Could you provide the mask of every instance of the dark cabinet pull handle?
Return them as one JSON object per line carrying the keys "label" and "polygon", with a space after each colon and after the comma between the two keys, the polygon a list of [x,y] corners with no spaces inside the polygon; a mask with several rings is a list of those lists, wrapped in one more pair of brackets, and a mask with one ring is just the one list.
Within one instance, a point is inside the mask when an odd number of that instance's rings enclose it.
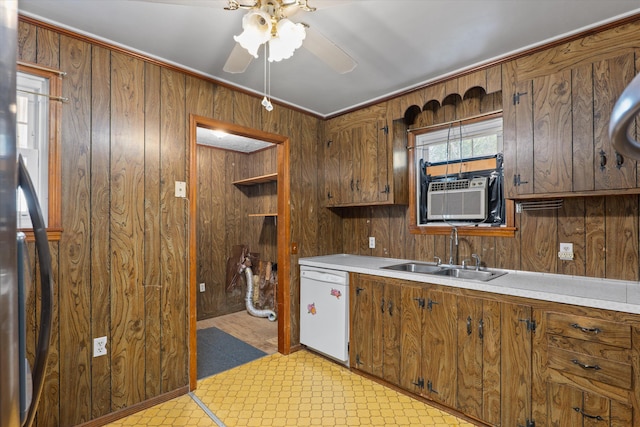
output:
{"label": "dark cabinet pull handle", "polygon": [[584,417],[591,419],[593,419],[599,421],[604,421],[604,418],[598,415],[596,416],[585,413],[581,408],[575,407],[574,406],[573,410],[580,414]]}
{"label": "dark cabinet pull handle", "polygon": [[352,192],[354,189],[354,183],[353,178],[350,182],[350,187]]}
{"label": "dark cabinet pull handle", "polygon": [[471,335],[472,333],[472,326],[471,324],[472,320],[470,316],[468,316],[466,325],[467,327],[467,335]]}
{"label": "dark cabinet pull handle", "polygon": [[616,168],[620,170],[624,162],[624,157],[620,154],[616,152]]}
{"label": "dark cabinet pull handle", "polygon": [[359,181],[360,182],[359,178],[356,182],[356,190],[359,191],[360,191]]}
{"label": "dark cabinet pull handle", "polygon": [[580,324],[573,323],[573,324],[569,325],[575,329],[578,329],[586,333],[592,333],[597,334],[603,331],[600,330],[602,329],[596,328],[586,328],[579,325]]}
{"label": "dark cabinet pull handle", "polygon": [[381,312],[384,313],[385,309],[385,303],[384,298],[382,298],[381,305]]}
{"label": "dark cabinet pull handle", "polygon": [[600,150],[599,154],[600,156],[600,170],[604,172],[605,168],[607,162],[606,153],[604,150]]}
{"label": "dark cabinet pull handle", "polygon": [[570,361],[584,369],[588,369],[599,370],[602,368],[598,365],[592,365],[584,364],[578,360],[576,359],[574,359]]}
{"label": "dark cabinet pull handle", "polygon": [[483,325],[484,327],[483,321],[484,320],[480,319],[479,324],[479,339],[483,340]]}
{"label": "dark cabinet pull handle", "polygon": [[392,316],[393,315],[392,310],[393,312],[393,304],[391,300],[388,303],[388,311],[390,316]]}

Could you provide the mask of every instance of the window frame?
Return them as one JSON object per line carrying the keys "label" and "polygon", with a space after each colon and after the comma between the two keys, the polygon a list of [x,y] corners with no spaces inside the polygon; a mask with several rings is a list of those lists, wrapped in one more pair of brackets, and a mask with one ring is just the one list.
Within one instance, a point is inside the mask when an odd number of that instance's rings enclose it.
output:
{"label": "window frame", "polygon": [[[17,71],[49,79],[49,90],[48,145],[48,203],[47,236],[50,241],[59,241],[62,233],[61,206],[61,169],[60,140],[61,128],[60,123],[62,107],[62,78],[64,73],[58,70],[23,62],[17,62]],[[27,241],[35,241],[34,233],[32,228],[22,228],[18,230],[25,233]]]}
{"label": "window frame", "polygon": [[[417,186],[416,149],[416,138],[424,133],[442,130],[447,128],[453,123],[460,125],[466,125],[490,120],[502,117],[502,111],[467,119],[456,120],[452,122],[443,123],[416,129],[410,129],[408,133],[408,148],[409,198],[409,230],[411,234],[438,235],[448,235],[454,226],[446,224],[438,225],[418,225],[417,210]],[[513,200],[507,199],[505,194],[505,225],[498,227],[479,227],[473,224],[465,225],[455,225],[459,235],[478,236],[514,237],[516,229],[515,224],[515,204]]]}

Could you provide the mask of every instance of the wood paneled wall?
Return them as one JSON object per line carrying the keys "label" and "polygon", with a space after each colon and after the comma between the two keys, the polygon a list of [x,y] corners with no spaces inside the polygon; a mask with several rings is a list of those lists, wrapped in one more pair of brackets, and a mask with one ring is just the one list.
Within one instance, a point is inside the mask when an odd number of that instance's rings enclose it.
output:
{"label": "wood paneled wall", "polygon": [[[291,216],[291,236],[299,244],[300,252],[292,257],[291,316],[291,343],[298,344],[298,302],[297,257],[317,254],[319,223],[305,220],[317,214],[317,168],[316,143],[321,122],[315,117],[277,105],[271,113],[264,112],[257,98],[164,65],[87,38],[21,16],[19,27],[19,60],[59,69],[67,73],[63,81],[63,96],[70,98],[63,106],[61,119],[62,191],[62,235],[59,242],[51,242],[55,292],[55,305],[52,344],[45,387],[37,415],[37,426],[73,426],[188,387],[189,246],[198,243],[188,241],[188,200],[174,197],[174,181],[187,181],[189,160],[188,139],[189,114],[195,114],[287,136],[290,140]],[[239,230],[246,226],[270,242],[277,231],[270,226],[263,237],[261,220],[244,218],[236,210],[249,209],[241,190],[235,189],[233,199],[240,202],[210,207],[211,215],[224,230],[227,241],[240,242]],[[212,178],[201,177],[201,184],[248,172],[246,163],[229,154],[206,167]],[[40,295],[34,291],[29,297],[29,356],[33,361]],[[108,356],[92,358],[92,339],[107,335]],[[273,256],[274,248],[267,244],[259,250]],[[264,167],[270,171],[274,160],[267,160]]]}
{"label": "wood paneled wall", "polygon": [[[198,320],[240,311],[245,309],[245,288],[239,284],[245,281],[241,280],[233,290],[227,291],[227,261],[233,254],[232,250],[234,245],[244,245],[253,253],[259,254],[261,260],[277,263],[277,236],[276,217],[249,217],[248,214],[265,213],[277,213],[277,183],[272,182],[249,186],[233,185],[235,181],[277,172],[277,161],[275,147],[248,154],[235,152],[199,145],[197,149],[198,178],[197,261],[197,282],[207,284],[203,293],[198,292]],[[235,263],[239,260],[231,259]],[[231,217],[227,222],[227,216]]]}

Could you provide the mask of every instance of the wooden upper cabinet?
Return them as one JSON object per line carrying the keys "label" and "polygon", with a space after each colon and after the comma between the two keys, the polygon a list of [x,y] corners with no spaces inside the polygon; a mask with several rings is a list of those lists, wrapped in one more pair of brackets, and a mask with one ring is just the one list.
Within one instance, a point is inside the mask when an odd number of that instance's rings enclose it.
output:
{"label": "wooden upper cabinet", "polygon": [[344,121],[335,125],[329,125],[328,137],[324,149],[325,207],[404,204],[408,202],[406,155],[406,128],[399,130],[404,132],[404,140],[399,140],[398,135],[391,132],[393,127],[388,124],[386,119],[373,115],[369,118],[352,121]]}
{"label": "wooden upper cabinet", "polygon": [[504,90],[505,162],[505,177],[507,196],[513,198],[550,195],[554,196],[583,195],[593,192],[601,193],[613,190],[629,190],[637,188],[637,173],[636,162],[619,155],[612,146],[608,134],[609,117],[616,101],[635,73],[634,53],[630,52],[619,56],[608,58],[520,81],[511,81],[511,91]]}

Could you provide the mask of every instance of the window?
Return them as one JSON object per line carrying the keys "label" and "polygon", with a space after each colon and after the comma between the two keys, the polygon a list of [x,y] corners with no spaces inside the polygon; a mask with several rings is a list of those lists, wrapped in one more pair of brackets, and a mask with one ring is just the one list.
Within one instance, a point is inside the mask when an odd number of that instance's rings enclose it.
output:
{"label": "window", "polygon": [[[18,71],[17,75],[16,120],[16,131],[17,153],[22,156],[32,181],[41,206],[42,213],[46,224],[48,225],[48,153],[49,91],[49,79],[47,78]],[[18,228],[31,228],[31,223],[25,198],[20,189],[18,196],[17,204],[18,216]]]}
{"label": "window", "polygon": [[489,156],[498,154],[502,146],[502,117],[466,126],[452,126],[417,135],[415,139],[416,160],[421,158],[426,162],[433,164],[450,162]]}
{"label": "window", "polygon": [[[19,63],[17,72],[16,117],[16,130],[17,152],[22,156],[36,191],[50,240],[58,240],[61,231],[60,208],[60,163],[58,142],[61,93],[61,72],[41,67]],[[33,238],[28,210],[22,191],[18,191],[17,207],[18,227],[27,234],[27,239]]]}
{"label": "window", "polygon": [[411,213],[411,232],[423,234],[435,234],[447,232],[452,226],[459,227],[469,226],[475,229],[505,227],[509,224],[503,188],[503,145],[502,136],[503,132],[502,117],[494,115],[481,121],[458,122],[415,130],[410,133],[411,185],[410,205]]}

